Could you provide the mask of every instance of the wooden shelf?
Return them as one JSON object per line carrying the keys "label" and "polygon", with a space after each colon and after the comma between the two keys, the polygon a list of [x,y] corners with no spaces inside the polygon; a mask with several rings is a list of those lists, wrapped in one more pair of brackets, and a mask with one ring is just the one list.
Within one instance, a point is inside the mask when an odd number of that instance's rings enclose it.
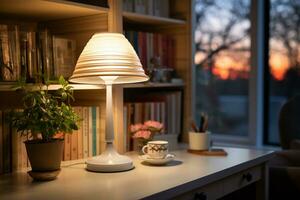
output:
{"label": "wooden shelf", "polygon": [[23,20],[25,19],[37,21],[55,20],[62,19],[77,17],[92,15],[103,13],[107,13],[109,9],[105,7],[101,7],[79,3],[69,1],[61,0],[0,0],[0,16],[8,17],[13,18],[19,18]]}
{"label": "wooden shelf", "polygon": [[124,11],[123,13],[123,17],[125,22],[136,23],[144,24],[161,25],[185,25],[186,23],[186,21],[177,19],[161,17],[148,15],[137,13],[128,12]]}
{"label": "wooden shelf", "polygon": [[156,83],[148,82],[146,83],[130,84],[124,85],[123,88],[170,88],[183,87],[184,85],[184,83]]}
{"label": "wooden shelf", "polygon": [[[103,85],[96,85],[78,84],[68,84],[73,87],[73,90],[94,90],[105,89],[105,86]],[[16,85],[13,83],[1,83],[0,86],[0,91],[14,91],[13,87]],[[59,84],[53,84],[49,86],[49,90],[56,90],[61,87]],[[30,88],[37,88],[40,86],[33,84],[28,84],[26,85]]]}
{"label": "wooden shelf", "polygon": [[[157,83],[147,82],[147,83],[127,84],[123,85],[123,88],[170,88],[183,87],[184,85],[184,83]],[[73,87],[73,90],[98,90],[105,89],[105,86],[103,85],[98,85],[78,84],[71,84],[69,85]],[[0,86],[0,91],[14,91],[13,86],[16,84],[12,83],[1,83]],[[61,87],[60,86],[59,84],[52,84],[49,86],[49,90],[56,90]],[[28,87],[34,87],[38,88],[40,86],[33,84],[28,84]]]}

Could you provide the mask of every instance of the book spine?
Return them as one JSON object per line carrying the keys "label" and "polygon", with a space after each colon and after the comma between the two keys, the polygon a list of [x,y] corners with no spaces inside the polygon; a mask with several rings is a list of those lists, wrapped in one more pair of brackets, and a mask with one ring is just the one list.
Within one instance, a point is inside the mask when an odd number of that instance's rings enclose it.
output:
{"label": "book spine", "polygon": [[153,15],[156,16],[160,16],[160,14],[161,10],[159,9],[161,9],[160,6],[160,1],[162,0],[152,0],[154,1],[153,4]]}
{"label": "book spine", "polygon": [[71,159],[71,135],[69,134],[65,134],[64,149],[64,161],[67,161]]}
{"label": "book spine", "polygon": [[[182,93],[181,92],[177,92],[176,95],[176,106],[177,110],[176,113],[181,113],[182,109],[181,108],[182,106],[181,101],[182,95],[181,97]],[[177,131],[177,135],[179,135],[181,132],[181,115],[176,115],[177,120],[176,118]]]}
{"label": "book spine", "polygon": [[8,173],[11,172],[12,162],[11,164],[12,158],[12,148],[11,144],[12,144],[11,132],[11,128],[9,124],[4,121],[6,115],[7,117],[7,111],[4,111],[3,120],[4,124],[3,122],[3,160],[4,170],[3,168],[4,173]]}
{"label": "book spine", "polygon": [[73,131],[73,133],[71,135],[71,160],[75,160],[78,159],[78,133],[77,131]]}
{"label": "book spine", "polygon": [[3,119],[2,114],[3,114],[1,110],[0,111],[0,174],[3,174],[4,170],[3,172],[3,145],[4,147],[3,140]]}
{"label": "book spine", "polygon": [[67,78],[71,76],[74,69],[76,57],[76,44],[75,40],[65,39],[67,38],[61,38],[57,36],[53,36],[53,56],[54,60],[55,72],[56,77],[58,77],[61,75]]}
{"label": "book spine", "polygon": [[17,133],[16,129],[12,128],[11,130],[12,144],[12,172],[15,172],[21,168],[22,160],[22,154],[18,153],[21,152],[21,143]]}
{"label": "book spine", "polygon": [[88,140],[89,130],[89,111],[88,107],[83,107],[82,125],[83,137],[83,158],[87,158],[89,155],[89,148],[88,144],[89,144]]}
{"label": "book spine", "polygon": [[147,0],[146,3],[146,13],[149,15],[153,15],[153,8],[154,4],[153,6],[153,0]]}
{"label": "book spine", "polygon": [[106,131],[105,128],[106,112],[105,113],[106,108],[106,104],[105,103],[101,103],[100,106],[100,143],[101,141],[100,149],[102,153],[105,150],[106,146],[105,131]]}
{"label": "book spine", "polygon": [[1,52],[1,57],[0,62],[1,66],[2,80],[5,81],[10,81],[13,79],[12,76],[13,70],[12,72],[11,63],[9,52],[9,43],[8,39],[9,35],[8,30],[8,26],[6,25],[0,25],[0,39],[1,49],[0,54]]}
{"label": "book spine", "polygon": [[26,48],[26,78],[27,82],[35,82],[37,78],[36,76],[38,73],[38,65],[41,64],[39,58],[39,51],[37,43],[37,39],[36,32],[27,32],[26,35],[26,43],[27,41]]}
{"label": "book spine", "polygon": [[[78,124],[78,128],[79,128],[77,132],[78,132],[78,141],[77,139],[78,143],[78,159],[82,159],[83,157],[83,128],[82,123],[83,125],[83,121],[79,121]],[[78,107],[77,109],[77,113],[80,119],[83,119],[83,111],[82,107]]]}
{"label": "book spine", "polygon": [[19,78],[20,73],[19,72],[20,67],[19,62],[20,60],[18,56],[19,56],[18,41],[18,26],[14,25],[9,28],[8,36],[9,52],[10,61],[11,75],[11,80],[14,81],[18,80]]}
{"label": "book spine", "polygon": [[127,141],[128,143],[128,139],[127,136],[128,138],[127,129],[127,107],[125,104],[123,107],[123,139],[125,146],[125,151],[128,151],[128,146]]}
{"label": "book spine", "polygon": [[89,109],[89,128],[88,141],[89,157],[92,157],[93,155],[93,136],[92,121],[92,107],[87,108]]}
{"label": "book spine", "polygon": [[92,113],[92,154],[93,156],[97,155],[97,134],[96,119],[96,111],[97,113],[96,107],[93,106],[91,109]]}
{"label": "book spine", "polygon": [[96,112],[95,121],[96,125],[95,123],[96,127],[96,155],[100,155],[101,151],[100,153],[101,149],[100,148],[101,142],[100,127],[100,108],[98,105],[96,108],[95,106]]}
{"label": "book spine", "polygon": [[[71,160],[75,160],[78,159],[78,130],[74,130],[71,135]],[[78,111],[77,107],[72,108],[74,109],[77,114],[78,112]]]}
{"label": "book spine", "polygon": [[22,159],[21,169],[24,169],[29,167],[30,165],[30,164],[27,153],[25,143],[23,143],[27,140],[27,136],[19,136],[19,137],[21,140],[21,156],[22,154],[21,158],[22,157],[21,161]]}

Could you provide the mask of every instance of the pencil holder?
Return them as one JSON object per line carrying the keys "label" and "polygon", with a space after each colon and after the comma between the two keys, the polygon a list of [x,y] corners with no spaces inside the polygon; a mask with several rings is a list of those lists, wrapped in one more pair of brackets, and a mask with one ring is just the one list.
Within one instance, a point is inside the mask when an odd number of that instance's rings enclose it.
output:
{"label": "pencil holder", "polygon": [[209,150],[210,146],[210,135],[211,135],[209,131],[205,131],[207,132],[189,132],[189,148],[192,150]]}

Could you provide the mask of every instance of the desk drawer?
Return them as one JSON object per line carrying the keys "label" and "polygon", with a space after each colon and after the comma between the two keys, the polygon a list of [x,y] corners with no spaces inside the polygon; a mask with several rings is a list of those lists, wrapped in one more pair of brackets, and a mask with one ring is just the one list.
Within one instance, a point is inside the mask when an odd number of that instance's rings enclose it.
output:
{"label": "desk drawer", "polygon": [[203,187],[202,187],[186,193],[178,197],[175,198],[178,200],[214,200],[223,196],[223,192],[222,183],[220,182],[215,182],[217,183],[212,183]]}
{"label": "desk drawer", "polygon": [[223,195],[225,195],[237,190],[248,185],[257,181],[260,179],[261,179],[262,173],[262,166],[258,166],[245,170],[244,171],[228,177],[223,180]]}

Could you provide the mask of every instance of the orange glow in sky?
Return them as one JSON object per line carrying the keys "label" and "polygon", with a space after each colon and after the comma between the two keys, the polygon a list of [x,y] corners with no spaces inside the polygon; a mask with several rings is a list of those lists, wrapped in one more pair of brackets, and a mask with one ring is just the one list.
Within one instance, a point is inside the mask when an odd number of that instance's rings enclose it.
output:
{"label": "orange glow in sky", "polygon": [[[245,58],[241,58],[239,62],[227,55],[221,55],[216,58],[215,64],[213,68],[212,69],[212,73],[216,76],[223,80],[242,78],[247,79],[249,75],[249,72],[250,68],[245,62]],[[289,68],[290,63],[288,57],[283,54],[279,53],[271,53],[269,62],[270,66],[270,72],[275,79],[278,80],[283,80],[286,72]],[[205,56],[201,53],[196,53],[195,58],[195,62],[196,64],[200,63]]]}
{"label": "orange glow in sky", "polygon": [[286,72],[288,70],[289,66],[289,59],[285,56],[281,54],[276,53],[278,54],[272,53],[274,54],[271,54],[269,62],[270,66],[270,71],[274,78],[278,80],[283,80]]}
{"label": "orange glow in sky", "polygon": [[[218,57],[215,62],[215,66],[212,69],[212,73],[216,76],[223,80],[227,80],[229,79],[233,80],[238,78],[242,78],[246,79],[249,77],[249,73],[250,67],[245,64],[242,60],[245,60],[245,58],[241,58],[241,61],[237,61],[236,61],[228,56],[223,55]],[[278,53],[272,53],[270,56],[269,65],[270,63],[270,71],[273,77],[277,80],[283,80],[286,72],[289,68],[289,61],[288,57],[282,54]],[[201,62],[201,61],[204,57],[204,55],[200,53],[198,55],[196,52],[195,60],[196,64]]]}
{"label": "orange glow in sky", "polygon": [[228,56],[222,56],[217,59],[215,63],[215,67],[213,69],[213,74],[220,77],[220,78],[224,80],[231,79],[233,80],[239,78],[248,78],[247,73],[245,72],[249,72],[249,68],[246,64],[241,61],[236,61]]}

